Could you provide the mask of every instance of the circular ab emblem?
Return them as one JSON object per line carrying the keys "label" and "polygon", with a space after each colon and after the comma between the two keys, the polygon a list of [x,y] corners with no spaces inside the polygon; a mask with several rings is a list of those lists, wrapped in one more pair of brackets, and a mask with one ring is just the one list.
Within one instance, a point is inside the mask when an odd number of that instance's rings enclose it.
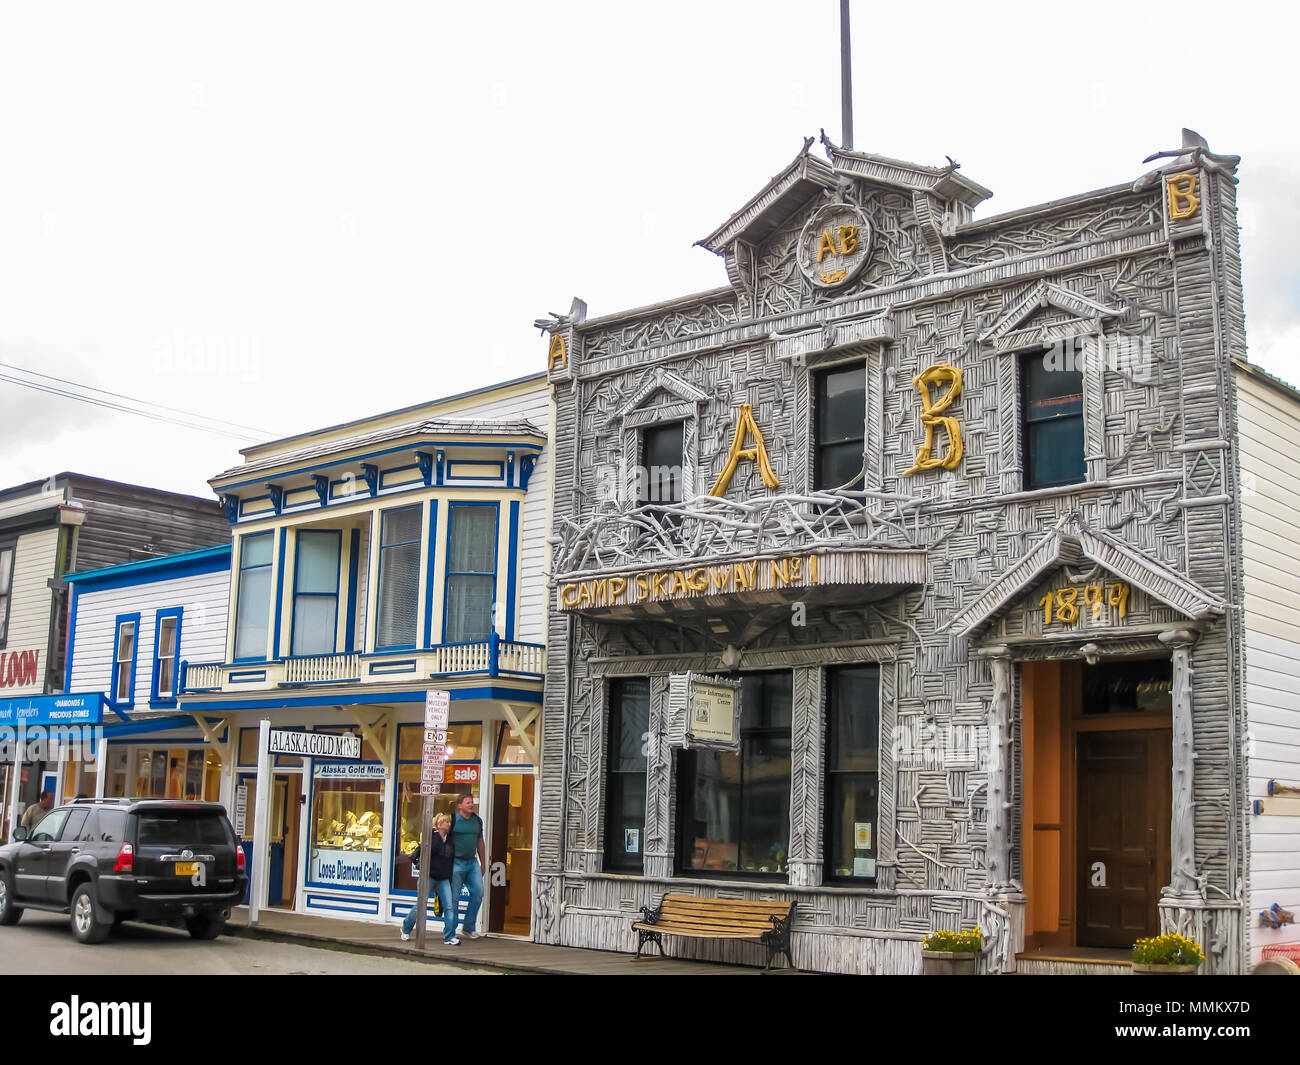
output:
{"label": "circular ab emblem", "polygon": [[869,220],[861,209],[846,203],[833,203],[824,206],[814,213],[801,233],[798,250],[799,264],[806,276],[818,287],[833,288],[848,282],[860,272],[868,257],[872,232]]}

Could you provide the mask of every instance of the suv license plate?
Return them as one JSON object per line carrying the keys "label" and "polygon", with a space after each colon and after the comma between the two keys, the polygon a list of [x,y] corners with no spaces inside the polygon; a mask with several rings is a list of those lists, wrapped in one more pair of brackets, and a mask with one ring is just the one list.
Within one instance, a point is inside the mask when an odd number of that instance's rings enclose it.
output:
{"label": "suv license plate", "polygon": [[193,876],[197,874],[199,869],[199,863],[195,862],[179,862],[175,864],[175,876]]}

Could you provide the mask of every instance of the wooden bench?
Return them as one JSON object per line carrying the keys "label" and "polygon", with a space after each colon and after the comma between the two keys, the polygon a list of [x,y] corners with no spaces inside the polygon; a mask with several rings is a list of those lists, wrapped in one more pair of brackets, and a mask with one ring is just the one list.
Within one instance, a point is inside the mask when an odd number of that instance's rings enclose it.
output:
{"label": "wooden bench", "polygon": [[643,920],[633,922],[632,927],[639,937],[635,960],[642,959],[642,950],[647,943],[654,943],[664,957],[662,937],[666,935],[704,939],[733,939],[757,942],[766,948],[768,958],[763,970],[768,972],[777,956],[784,955],[790,967],[794,968],[790,947],[791,926],[795,917],[796,902],[736,900],[665,894],[657,908],[642,907]]}

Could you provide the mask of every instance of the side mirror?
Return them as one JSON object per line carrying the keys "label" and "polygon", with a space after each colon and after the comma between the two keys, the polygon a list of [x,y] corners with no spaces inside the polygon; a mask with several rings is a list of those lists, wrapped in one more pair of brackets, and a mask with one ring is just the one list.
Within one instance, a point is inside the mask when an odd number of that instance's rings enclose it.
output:
{"label": "side mirror", "polygon": [[19,826],[12,832],[13,840],[16,842],[21,842],[25,840],[30,836],[30,830],[23,826]]}

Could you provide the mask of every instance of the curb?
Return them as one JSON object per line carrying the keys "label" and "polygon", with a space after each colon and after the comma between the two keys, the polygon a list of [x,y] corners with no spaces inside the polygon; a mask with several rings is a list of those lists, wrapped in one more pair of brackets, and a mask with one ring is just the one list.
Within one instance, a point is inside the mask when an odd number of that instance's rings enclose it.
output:
{"label": "curb", "polygon": [[227,924],[225,934],[238,938],[259,939],[276,942],[299,943],[347,952],[391,957],[432,964],[447,964],[462,968],[491,969],[503,974],[568,975],[562,970],[523,964],[513,964],[507,969],[497,964],[456,957],[421,953],[411,948],[378,944],[367,941],[328,937],[306,933]]}

